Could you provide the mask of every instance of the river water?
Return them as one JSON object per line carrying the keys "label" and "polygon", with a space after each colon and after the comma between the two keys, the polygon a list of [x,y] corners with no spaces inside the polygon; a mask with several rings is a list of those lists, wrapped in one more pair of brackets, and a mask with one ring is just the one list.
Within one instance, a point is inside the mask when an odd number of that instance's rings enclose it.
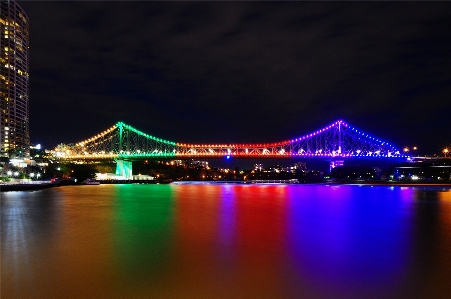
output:
{"label": "river water", "polygon": [[1,298],[264,298],[451,298],[451,191],[449,187],[422,187],[294,185],[171,184],[167,185],[124,185],[68,186],[32,192],[1,192]]}

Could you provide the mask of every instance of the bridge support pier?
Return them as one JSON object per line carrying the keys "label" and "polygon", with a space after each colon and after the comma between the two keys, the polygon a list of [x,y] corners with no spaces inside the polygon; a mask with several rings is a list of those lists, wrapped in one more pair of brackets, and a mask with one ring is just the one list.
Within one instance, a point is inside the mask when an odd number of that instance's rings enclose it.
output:
{"label": "bridge support pier", "polygon": [[330,167],[329,171],[332,171],[332,169],[339,166],[343,166],[344,164],[344,160],[334,160],[330,162]]}
{"label": "bridge support pier", "polygon": [[126,161],[121,159],[117,159],[119,160],[116,160],[116,175],[119,176],[123,177],[127,180],[129,180],[133,178],[132,173],[132,162],[130,161]]}

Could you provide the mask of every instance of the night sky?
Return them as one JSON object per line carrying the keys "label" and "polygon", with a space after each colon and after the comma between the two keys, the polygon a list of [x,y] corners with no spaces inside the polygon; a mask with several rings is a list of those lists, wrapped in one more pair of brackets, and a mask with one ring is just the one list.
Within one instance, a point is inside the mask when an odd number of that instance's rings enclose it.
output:
{"label": "night sky", "polygon": [[74,143],[88,138],[121,121],[156,137],[178,142],[196,143],[273,142],[299,137],[341,119],[361,130],[401,147],[417,145],[420,153],[435,154],[451,142],[451,3],[447,2],[268,2],[228,2],[66,1],[58,2],[18,1],[30,18],[30,127],[31,141],[52,149],[57,143]]}

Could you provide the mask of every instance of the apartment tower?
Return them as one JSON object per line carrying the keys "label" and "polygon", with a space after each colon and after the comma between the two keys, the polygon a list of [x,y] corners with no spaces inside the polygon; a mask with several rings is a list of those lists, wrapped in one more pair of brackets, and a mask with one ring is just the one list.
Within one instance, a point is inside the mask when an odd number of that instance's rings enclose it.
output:
{"label": "apartment tower", "polygon": [[0,89],[0,156],[28,156],[30,145],[29,128],[29,22],[28,17],[24,11],[16,1],[10,0],[0,0],[0,7],[0,78],[1,82]]}

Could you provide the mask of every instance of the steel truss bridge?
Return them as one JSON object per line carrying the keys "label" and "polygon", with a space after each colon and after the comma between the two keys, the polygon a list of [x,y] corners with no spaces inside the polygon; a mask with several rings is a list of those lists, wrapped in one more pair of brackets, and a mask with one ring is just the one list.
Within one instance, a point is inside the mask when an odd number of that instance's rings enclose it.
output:
{"label": "steel truss bridge", "polygon": [[360,131],[342,120],[339,120],[329,125],[312,133],[294,139],[273,143],[251,144],[191,144],[174,142],[158,138],[142,132],[123,122],[119,122],[106,130],[92,137],[78,143],[69,145],[61,144],[51,152],[54,157],[67,160],[91,160],[110,159],[129,160],[155,158],[171,158],[175,159],[194,158],[212,158],[225,157],[250,158],[300,158],[304,157],[333,158],[367,157],[398,158],[407,157],[398,148],[387,142]]}

